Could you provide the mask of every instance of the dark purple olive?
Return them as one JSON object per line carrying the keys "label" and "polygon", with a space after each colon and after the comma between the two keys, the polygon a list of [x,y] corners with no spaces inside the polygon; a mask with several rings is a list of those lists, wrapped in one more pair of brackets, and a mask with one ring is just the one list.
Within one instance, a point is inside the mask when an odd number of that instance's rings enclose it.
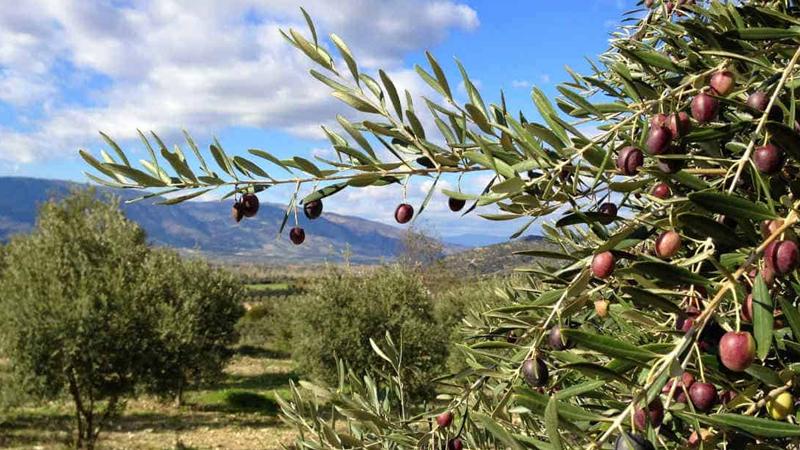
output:
{"label": "dark purple olive", "polygon": [[451,411],[447,411],[438,415],[436,418],[437,425],[441,428],[447,428],[452,424],[454,416]]}
{"label": "dark purple olive", "polygon": [[671,195],[671,191],[669,186],[665,183],[659,183],[652,187],[651,195],[661,199],[668,199]]}
{"label": "dark purple olive", "polygon": [[782,149],[772,144],[768,144],[758,148],[753,152],[753,160],[756,167],[760,172],[769,175],[775,174],[782,169],[784,162],[784,155]]}
{"label": "dark purple olive", "polygon": [[434,168],[435,168],[435,165],[431,159],[425,156],[417,158],[417,163],[424,167],[429,169]]}
{"label": "dark purple olive", "polygon": [[797,268],[800,257],[800,252],[796,243],[789,240],[778,240],[769,244],[764,251],[763,257],[765,262],[766,268],[772,270],[776,276],[782,276],[791,272]]}
{"label": "dark purple olive", "polygon": [[[684,161],[680,159],[664,158],[659,158],[656,166],[662,173],[669,174],[675,173],[681,170],[682,166],[683,168]],[[673,154],[671,151],[667,154]]]}
{"label": "dark purple olive", "polygon": [[676,322],[676,329],[684,332],[688,332],[694,324],[694,320],[700,315],[699,309],[695,307],[689,307],[682,313],[678,315]]}
{"label": "dark purple olive", "polygon": [[663,128],[667,126],[668,116],[662,113],[658,113],[653,116],[650,121],[650,128]]}
{"label": "dark purple olive", "polygon": [[545,386],[549,379],[549,371],[546,365],[542,359],[538,357],[534,359],[528,359],[523,362],[522,369],[522,374],[525,381],[530,387],[538,387]]}
{"label": "dark purple olive", "polygon": [[748,294],[745,300],[743,305],[741,305],[740,315],[742,319],[748,322],[752,322],[753,312],[753,294]]}
{"label": "dark purple olive", "polygon": [[689,115],[683,112],[672,114],[668,117],[667,126],[670,131],[673,139],[677,139],[685,137],[689,132],[691,128],[691,121]]}
{"label": "dark purple olive", "polygon": [[754,338],[749,332],[743,331],[738,332],[731,331],[724,334],[720,340],[718,349],[719,353],[719,359],[726,368],[734,372],[744,372],[751,366],[756,357],[756,344]]}
{"label": "dark purple olive", "polygon": [[615,258],[612,252],[607,251],[594,255],[591,264],[591,269],[594,276],[601,279],[607,278],[613,273],[615,266]]}
{"label": "dark purple olive", "polygon": [[764,112],[767,108],[769,102],[769,98],[767,94],[763,91],[759,90],[749,95],[746,101],[746,105],[751,108],[759,112]]}
{"label": "dark purple olive", "polygon": [[716,117],[718,108],[718,100],[704,92],[700,92],[691,102],[691,107],[692,117],[701,124],[708,123]]}
{"label": "dark purple olive", "polygon": [[657,156],[657,162],[656,167],[663,173],[670,174],[678,172],[684,165],[684,159],[667,158],[664,156],[673,155],[679,155],[684,153],[684,150],[680,147],[676,145],[671,145],[664,154]]}
{"label": "dark purple olive", "polygon": [[299,245],[303,243],[305,239],[305,233],[303,228],[299,227],[293,227],[290,231],[289,235],[292,243],[296,245]]}
{"label": "dark purple olive", "polygon": [[450,210],[454,212],[457,212],[461,210],[465,206],[466,202],[466,200],[453,198],[452,197],[448,199],[448,205]]}
{"label": "dark purple olive", "polygon": [[550,330],[548,334],[548,342],[549,346],[555,350],[561,351],[572,347],[573,343],[568,339],[563,337],[560,326],[555,324]]}
{"label": "dark purple olive", "polygon": [[241,201],[241,206],[244,217],[254,217],[257,213],[259,209],[259,199],[255,194],[249,193],[242,196]]}
{"label": "dark purple olive", "polygon": [[409,204],[404,203],[399,205],[396,209],[395,214],[395,219],[398,223],[403,224],[407,223],[413,218],[414,212],[413,207]]}
{"label": "dark purple olive", "polygon": [[321,200],[314,200],[304,204],[304,213],[307,218],[311,220],[318,218],[322,214],[323,208],[323,204]]}
{"label": "dark purple olive", "polygon": [[659,235],[655,242],[655,253],[662,258],[669,258],[677,254],[681,248],[682,242],[680,235],[676,232],[672,230],[668,230]]}
{"label": "dark purple olive", "polygon": [[237,201],[237,202],[234,203],[232,207],[231,214],[236,223],[239,223],[244,217],[243,209],[241,203]]}
{"label": "dark purple olive", "polygon": [[735,81],[733,73],[729,71],[720,71],[713,74],[710,80],[710,86],[718,95],[723,97],[728,95],[733,89]]}
{"label": "dark purple olive", "polygon": [[644,164],[644,156],[641,150],[635,147],[629,146],[620,150],[616,162],[616,166],[623,175],[629,175],[629,176],[637,174],[639,169]]}
{"label": "dark purple olive", "polygon": [[508,343],[515,344],[519,339],[519,338],[514,330],[511,330],[507,332],[506,336],[506,340]]}
{"label": "dark purple olive", "polygon": [[660,399],[657,396],[648,406],[646,412],[644,408],[635,407],[634,418],[634,424],[638,430],[644,430],[648,422],[655,428],[660,426],[664,417],[664,408]]}
{"label": "dark purple olive", "polygon": [[718,395],[714,384],[698,382],[693,384],[689,389],[689,397],[695,409],[704,412],[710,411],[719,401]]}
{"label": "dark purple olive", "polygon": [[449,450],[462,450],[463,448],[463,444],[461,439],[459,438],[455,438],[448,441],[447,448]]}
{"label": "dark purple olive", "polygon": [[610,202],[602,203],[598,209],[598,212],[606,216],[613,218],[617,217],[618,212],[618,208],[615,204]]}
{"label": "dark purple olive", "polygon": [[720,402],[724,405],[731,402],[736,396],[737,395],[735,391],[729,390],[725,390],[721,392],[719,396]]}
{"label": "dark purple olive", "polygon": [[666,128],[658,127],[650,130],[646,145],[647,151],[652,155],[659,155],[665,152],[668,148],[671,142],[672,136],[670,131]]}

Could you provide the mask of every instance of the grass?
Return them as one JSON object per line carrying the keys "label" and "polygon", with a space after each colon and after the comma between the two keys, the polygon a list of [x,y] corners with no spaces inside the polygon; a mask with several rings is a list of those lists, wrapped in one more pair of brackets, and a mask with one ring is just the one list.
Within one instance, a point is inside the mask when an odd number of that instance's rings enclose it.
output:
{"label": "grass", "polygon": [[[292,363],[285,355],[266,349],[248,346],[240,348],[226,369],[224,378],[216,385],[186,393],[184,406],[176,407],[170,403],[147,397],[131,400],[122,416],[116,420],[101,434],[99,448],[117,450],[134,448],[147,450],[178,449],[277,449],[290,444],[294,433],[278,419],[279,409],[274,396],[287,394],[289,380],[297,379],[292,371]],[[54,450],[68,448],[73,417],[69,402],[57,401],[21,406],[0,414],[0,448]]]}
{"label": "grass", "polygon": [[251,291],[259,292],[280,291],[286,291],[290,287],[288,283],[261,283],[257,284],[250,284],[246,287]]}

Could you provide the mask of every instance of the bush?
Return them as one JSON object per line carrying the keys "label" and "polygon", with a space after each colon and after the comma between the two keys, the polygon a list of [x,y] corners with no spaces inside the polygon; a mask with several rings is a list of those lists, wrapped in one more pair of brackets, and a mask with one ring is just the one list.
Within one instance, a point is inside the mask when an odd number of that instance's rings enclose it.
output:
{"label": "bush", "polygon": [[239,343],[243,345],[263,346],[267,345],[274,350],[292,352],[292,339],[294,323],[298,303],[304,296],[296,294],[294,295],[282,295],[262,299],[259,303],[253,304],[236,325],[236,329],[239,336]]}
{"label": "bush", "polygon": [[213,381],[220,377],[225,364],[232,355],[229,346],[236,342],[235,324],[244,312],[241,304],[244,298],[244,290],[238,280],[229,273],[211,267],[208,263],[198,260],[182,260],[174,251],[158,250],[149,254],[144,269],[150,279],[148,285],[152,290],[152,299],[159,299],[157,304],[151,304],[156,310],[153,325],[156,341],[151,348],[150,367],[147,386],[149,391],[164,395],[174,395],[177,404],[181,403],[183,390],[190,384]]}
{"label": "bush", "polygon": [[357,374],[386,368],[386,363],[371,348],[369,341],[383,342],[387,331],[401,347],[405,365],[403,375],[406,391],[412,397],[423,397],[431,394],[430,379],[441,374],[448,351],[448,332],[439,325],[432,312],[433,306],[431,299],[418,276],[396,267],[385,267],[364,276],[355,276],[340,272],[333,272],[313,284],[308,295],[302,298],[293,314],[296,318],[293,335],[294,345],[293,356],[300,369],[311,376],[333,384],[338,378],[336,357],[343,358]]}

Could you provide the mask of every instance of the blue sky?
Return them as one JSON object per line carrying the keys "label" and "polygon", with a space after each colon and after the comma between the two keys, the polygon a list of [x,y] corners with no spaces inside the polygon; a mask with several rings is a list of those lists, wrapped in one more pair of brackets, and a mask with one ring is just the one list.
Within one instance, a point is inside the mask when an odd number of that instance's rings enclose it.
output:
{"label": "blue sky", "polygon": [[[308,63],[277,34],[280,28],[305,26],[297,8],[304,4],[324,34],[335,32],[344,37],[366,71],[386,68],[399,84],[421,94],[430,93],[412,70],[415,63],[424,63],[424,50],[431,49],[454,81],[458,73],[452,57],[462,60],[487,101],[496,101],[502,88],[511,109],[534,115],[529,93],[534,84],[555,98],[555,84],[566,79],[565,64],[581,72],[587,68],[584,57],[594,57],[607,48],[608,36],[627,10],[635,8],[635,0],[490,1],[428,0],[312,0],[301,2],[290,0],[113,0],[104,1],[34,0],[0,12],[0,174],[86,181],[76,150],[81,147],[97,153],[104,146],[96,131],[101,129],[118,138],[137,159],[144,157],[143,149],[133,138],[136,128],[154,129],[171,144],[179,143],[178,129],[187,128],[206,149],[211,136],[218,136],[228,152],[238,153],[252,147],[265,148],[282,157],[329,153],[327,140],[321,138],[318,124],[331,124],[336,114],[348,112],[307,74]],[[389,223],[400,193],[390,188],[348,192],[326,205],[327,209]],[[422,224],[443,236],[468,233],[507,236],[518,224],[487,223],[477,218],[461,219],[447,212],[444,199],[438,196]],[[421,201],[430,183],[420,179],[408,190],[411,201]],[[287,192],[269,193],[269,201],[285,201]],[[479,181],[467,179],[464,190],[480,190]]]}

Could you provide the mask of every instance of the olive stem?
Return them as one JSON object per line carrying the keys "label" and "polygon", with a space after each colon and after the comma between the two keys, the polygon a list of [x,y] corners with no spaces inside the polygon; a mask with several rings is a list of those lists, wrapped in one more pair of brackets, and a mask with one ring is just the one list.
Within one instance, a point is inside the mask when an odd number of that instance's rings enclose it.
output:
{"label": "olive stem", "polygon": [[699,345],[698,345],[696,341],[693,345],[693,349],[695,353],[697,358],[698,368],[701,380],[705,383],[706,382],[704,370],[704,366],[702,361],[702,357],[700,353]]}
{"label": "olive stem", "polygon": [[751,415],[764,406],[768,400],[774,398],[778,395],[791,389],[793,384],[790,379],[785,385],[774,389],[767,393],[762,399],[755,403],[750,406],[743,414],[746,415]]}

